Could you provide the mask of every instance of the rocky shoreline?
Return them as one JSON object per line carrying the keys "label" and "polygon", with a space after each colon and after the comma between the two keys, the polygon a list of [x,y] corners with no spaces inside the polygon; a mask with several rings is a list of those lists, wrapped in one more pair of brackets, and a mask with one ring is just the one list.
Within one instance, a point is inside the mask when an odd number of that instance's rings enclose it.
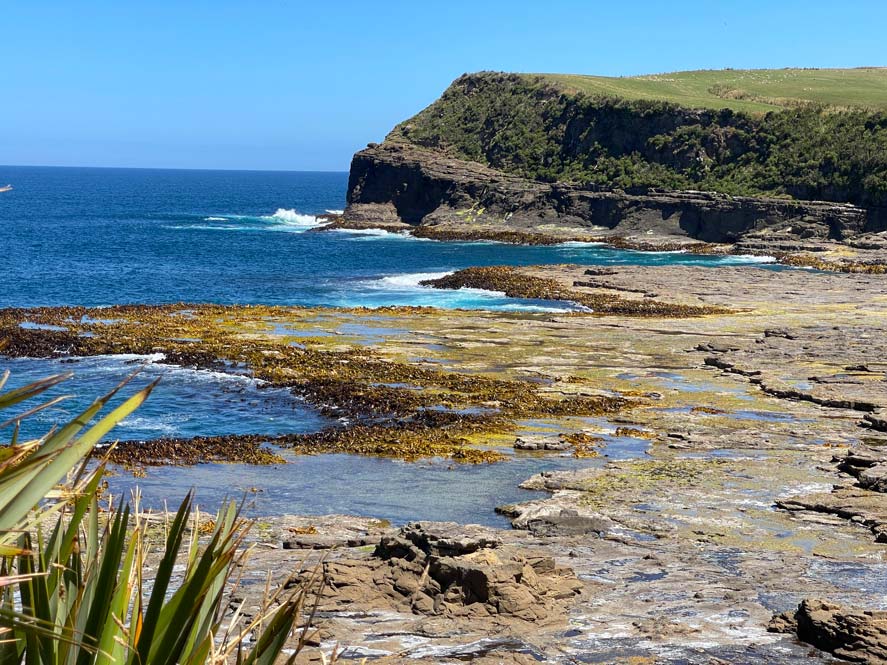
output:
{"label": "rocky shoreline", "polygon": [[393,138],[381,144],[373,144],[353,157],[350,174],[347,207],[342,217],[331,220],[327,228],[379,228],[442,240],[491,240],[521,244],[553,244],[572,241],[603,242],[621,248],[654,251],[678,250],[772,256],[790,265],[856,272],[887,272],[887,213],[847,204],[770,198],[735,197],[711,192],[633,192],[582,189],[567,183],[546,183],[528,180]]}
{"label": "rocky shoreline", "polygon": [[[522,487],[544,493],[498,508],[513,524],[510,530],[430,523],[392,526],[379,519],[336,516],[259,518],[254,537],[256,548],[240,593],[249,605],[264,588],[266,570],[281,584],[294,567],[324,559],[327,575],[316,618],[319,635],[300,658],[317,663],[338,645],[348,656],[381,662],[570,662],[591,656],[601,662],[829,662],[812,644],[864,662],[878,662],[878,622],[886,591],[884,460],[887,315],[882,276],[751,267],[588,267],[566,265],[513,268],[503,276],[511,283],[619,305],[599,313],[525,314],[394,308],[373,311],[191,305],[102,309],[54,308],[0,311],[0,334],[6,355],[62,358],[109,353],[164,354],[170,363],[217,370],[236,368],[291,391],[343,422],[317,434],[147,442],[123,445],[134,457],[120,461],[150,475],[152,463],[190,464],[227,458],[261,462],[264,454],[342,452],[375,456],[509,464],[518,456],[573,459],[570,471],[544,471],[526,479]],[[788,619],[806,607],[818,634],[831,630],[851,637],[822,641]],[[637,317],[633,303],[657,303],[659,309]],[[341,333],[358,320],[368,333]],[[400,334],[372,335],[373,326]],[[771,626],[773,615],[790,615]],[[488,281],[504,275],[480,273]]]}

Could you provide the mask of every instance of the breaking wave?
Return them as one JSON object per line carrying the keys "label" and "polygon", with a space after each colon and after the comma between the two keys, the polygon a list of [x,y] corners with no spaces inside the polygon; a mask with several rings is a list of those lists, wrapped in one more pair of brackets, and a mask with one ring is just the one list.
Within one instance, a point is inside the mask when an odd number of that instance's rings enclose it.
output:
{"label": "breaking wave", "polygon": [[729,255],[724,257],[723,263],[728,264],[749,264],[772,263],[778,262],[775,256],[748,255]]}
{"label": "breaking wave", "polygon": [[312,215],[302,214],[293,209],[278,208],[273,215],[260,217],[261,219],[278,222],[281,222],[285,224],[303,227],[313,227],[319,225],[318,218]]}
{"label": "breaking wave", "polygon": [[[383,285],[400,288],[420,287],[422,281],[438,279],[451,275],[453,271],[443,272],[411,273],[407,274],[394,275],[381,278],[378,282]],[[494,293],[491,290],[487,293]],[[478,288],[474,290],[480,291]]]}
{"label": "breaking wave", "polygon": [[391,275],[372,280],[367,280],[360,283],[361,289],[352,295],[356,303],[375,307],[389,305],[427,306],[448,309],[464,309],[519,312],[542,312],[561,313],[578,309],[572,303],[512,298],[501,292],[476,288],[440,289],[422,285],[422,281],[442,278],[453,272],[425,272]]}
{"label": "breaking wave", "polygon": [[286,208],[278,208],[273,214],[265,215],[220,214],[201,216],[198,220],[163,226],[175,230],[196,230],[238,232],[279,231],[299,233],[318,226],[323,223],[314,215],[300,213],[296,209]]}

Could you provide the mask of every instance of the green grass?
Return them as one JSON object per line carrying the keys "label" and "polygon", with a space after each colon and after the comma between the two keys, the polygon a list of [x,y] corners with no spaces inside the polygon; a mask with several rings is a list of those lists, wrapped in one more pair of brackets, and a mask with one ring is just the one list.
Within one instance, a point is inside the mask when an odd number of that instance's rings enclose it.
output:
{"label": "green grass", "polygon": [[613,77],[558,74],[540,74],[544,79],[576,92],[636,100],[662,100],[693,108],[726,108],[753,113],[761,113],[806,103],[821,104],[840,108],[857,107],[887,110],[887,67],[848,69],[773,69],[751,70],[703,70],[617,78]]}

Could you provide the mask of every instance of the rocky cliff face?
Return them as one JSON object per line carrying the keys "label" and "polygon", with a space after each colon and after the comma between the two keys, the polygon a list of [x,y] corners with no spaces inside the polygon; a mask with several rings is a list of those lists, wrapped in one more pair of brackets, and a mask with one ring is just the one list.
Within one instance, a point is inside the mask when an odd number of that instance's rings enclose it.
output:
{"label": "rocky cliff face", "polygon": [[844,240],[887,230],[887,215],[883,211],[866,209],[848,204],[766,198],[734,197],[722,194],[694,191],[633,193],[616,190],[590,189],[564,183],[545,183],[502,172],[479,163],[449,157],[442,151],[422,147],[392,139],[380,145],[372,145],[354,156],[350,170],[346,223],[374,226],[405,224],[412,226],[432,226],[441,229],[479,229],[522,232],[537,231],[563,236],[578,235],[678,237],[708,242],[732,243],[770,233],[784,240]]}
{"label": "rocky cliff face", "polygon": [[862,252],[887,252],[887,114],[859,109],[851,112],[800,107],[756,117],[724,110],[692,110],[663,101],[604,99],[568,92],[540,77],[486,72],[459,77],[432,106],[394,128],[382,145],[372,145],[353,156],[344,224],[360,226],[417,227],[416,233],[441,238],[489,238],[520,242],[629,238],[639,248],[662,248],[671,243],[699,242],[740,244],[737,250],[781,254],[807,250],[824,251],[840,241]]}

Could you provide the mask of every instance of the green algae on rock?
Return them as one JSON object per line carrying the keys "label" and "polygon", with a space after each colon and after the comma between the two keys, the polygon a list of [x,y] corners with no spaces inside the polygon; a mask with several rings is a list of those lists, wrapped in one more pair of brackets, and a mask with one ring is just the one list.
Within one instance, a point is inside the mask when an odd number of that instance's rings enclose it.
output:
{"label": "green algae on rock", "polygon": [[222,461],[274,464],[283,460],[261,443],[271,443],[301,453],[341,452],[415,460],[425,457],[443,457],[466,463],[503,461],[503,454],[473,446],[513,428],[514,419],[550,416],[598,416],[628,408],[633,402],[621,396],[554,393],[531,381],[465,374],[393,360],[365,347],[336,343],[325,349],[319,339],[302,338],[297,347],[291,344],[288,336],[269,333],[273,321],[293,325],[313,312],[300,308],[219,306],[178,304],[162,306],[126,306],[96,309],[76,308],[0,309],[0,351],[11,357],[56,357],[113,354],[163,354],[163,362],[220,370],[238,368],[270,386],[286,388],[316,407],[324,415],[344,420],[345,424],[311,434],[266,437],[263,433],[184,439],[162,439],[146,442],[125,442],[112,452],[114,462],[137,465],[182,464]]}

